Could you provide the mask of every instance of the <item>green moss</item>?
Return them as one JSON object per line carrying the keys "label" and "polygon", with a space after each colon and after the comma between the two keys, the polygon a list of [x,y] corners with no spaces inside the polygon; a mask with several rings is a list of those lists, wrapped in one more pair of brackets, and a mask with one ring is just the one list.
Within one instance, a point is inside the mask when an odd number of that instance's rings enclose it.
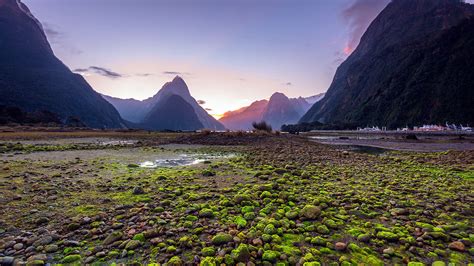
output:
{"label": "green moss", "polygon": [[201,261],[200,266],[215,266],[217,265],[216,260],[214,257],[206,257]]}
{"label": "green moss", "polygon": [[201,254],[206,257],[210,257],[215,255],[216,251],[215,251],[214,247],[205,247],[201,249]]}
{"label": "green moss", "polygon": [[139,233],[139,234],[134,235],[133,240],[137,240],[141,242],[144,242],[145,240],[145,235],[143,233]]}
{"label": "green moss", "polygon": [[205,209],[207,208],[203,209],[199,212],[199,217],[207,218],[211,218],[214,217],[214,214],[212,210],[210,209]]}
{"label": "green moss", "polygon": [[391,232],[385,231],[381,231],[376,234],[377,238],[386,239],[384,240],[395,241],[399,239],[398,235]]}
{"label": "green moss", "polygon": [[242,228],[246,227],[247,223],[246,219],[245,219],[241,216],[237,216],[235,219],[235,223],[237,224],[238,228]]}
{"label": "green moss", "polygon": [[179,266],[183,265],[183,263],[180,257],[176,256],[173,256],[173,257],[169,259],[167,264],[171,266]]}
{"label": "green moss", "polygon": [[262,256],[262,258],[265,262],[266,261],[273,263],[275,263],[279,257],[279,253],[275,251],[269,250],[265,250]]}
{"label": "green moss", "polygon": [[233,237],[229,234],[223,233],[219,233],[212,238],[212,243],[215,245],[223,245],[228,243],[232,241],[233,239]]}
{"label": "green moss", "polygon": [[68,264],[78,262],[82,260],[82,257],[81,256],[76,254],[77,255],[69,255],[67,256],[62,259],[62,263]]}
{"label": "green moss", "polygon": [[245,244],[240,244],[236,249],[232,250],[231,255],[233,260],[239,262],[247,262],[250,258],[250,252],[248,246]]}

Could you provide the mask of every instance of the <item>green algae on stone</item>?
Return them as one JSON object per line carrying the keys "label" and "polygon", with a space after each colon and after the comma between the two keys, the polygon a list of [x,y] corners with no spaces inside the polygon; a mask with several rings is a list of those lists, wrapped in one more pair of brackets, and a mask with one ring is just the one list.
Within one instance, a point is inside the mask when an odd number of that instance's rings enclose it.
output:
{"label": "green algae on stone", "polygon": [[212,243],[216,245],[223,245],[228,243],[232,241],[233,239],[233,237],[229,234],[223,233],[219,233],[212,238]]}

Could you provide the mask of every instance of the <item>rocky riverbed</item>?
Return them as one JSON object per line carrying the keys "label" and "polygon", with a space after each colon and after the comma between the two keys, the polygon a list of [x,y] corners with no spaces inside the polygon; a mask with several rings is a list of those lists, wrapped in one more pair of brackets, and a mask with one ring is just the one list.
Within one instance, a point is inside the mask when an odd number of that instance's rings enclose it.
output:
{"label": "rocky riverbed", "polygon": [[[74,141],[61,142],[61,136],[56,136],[54,143],[42,143],[50,148],[38,148],[38,143],[22,143],[25,139],[4,140],[0,163],[0,264],[108,264],[112,263],[186,265],[275,265],[391,265],[396,264],[423,265],[466,265],[474,260],[474,151],[418,152],[388,152],[381,156],[353,152],[292,136],[270,136],[262,134],[184,134],[160,138],[159,134],[143,137],[118,133],[107,137],[107,146],[95,141],[83,141],[80,146]],[[212,155],[196,164],[183,166],[144,168],[138,163],[154,158],[171,158],[184,154],[201,154]],[[131,142],[113,142],[115,138]]]}

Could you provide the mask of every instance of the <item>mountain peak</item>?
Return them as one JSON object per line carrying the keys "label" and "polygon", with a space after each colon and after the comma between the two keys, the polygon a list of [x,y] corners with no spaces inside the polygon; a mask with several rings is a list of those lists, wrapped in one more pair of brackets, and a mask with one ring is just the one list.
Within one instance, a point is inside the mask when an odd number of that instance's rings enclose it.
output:
{"label": "mountain peak", "polygon": [[274,92],[270,98],[270,102],[278,100],[289,100],[289,98],[283,93],[279,92],[275,92],[275,94]]}
{"label": "mountain peak", "polygon": [[176,76],[172,81],[165,83],[165,84],[162,88],[159,93],[161,92],[165,94],[176,94],[184,98],[188,97],[191,95],[189,91],[188,87],[184,80],[179,76]]}
{"label": "mountain peak", "polygon": [[178,75],[176,75],[172,81],[173,82],[181,82],[185,83],[183,78]]}
{"label": "mountain peak", "polygon": [[[325,97],[317,103],[301,118],[300,122],[318,122],[330,124],[348,125],[352,127],[370,125],[386,126],[392,128],[413,124],[443,123],[443,121],[456,121],[460,123],[472,123],[472,103],[468,99],[472,99],[472,64],[466,62],[474,53],[473,45],[474,39],[474,5],[467,4],[460,0],[394,0],[377,16],[364,33],[357,48],[338,68]],[[453,76],[457,77],[455,82],[451,81]]]}
{"label": "mountain peak", "polygon": [[401,44],[412,43],[417,40],[422,39],[429,35],[451,27],[458,24],[461,20],[474,16],[474,5],[467,4],[460,0],[395,0],[390,2],[380,14],[375,18],[361,38],[359,45],[353,54],[353,58],[380,51],[394,45]]}

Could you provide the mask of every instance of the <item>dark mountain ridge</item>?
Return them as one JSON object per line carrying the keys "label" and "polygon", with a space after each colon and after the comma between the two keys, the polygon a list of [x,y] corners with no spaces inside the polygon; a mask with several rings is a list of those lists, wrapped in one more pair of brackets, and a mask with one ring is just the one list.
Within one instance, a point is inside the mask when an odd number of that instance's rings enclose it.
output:
{"label": "dark mountain ridge", "polygon": [[466,124],[474,122],[472,74],[474,66],[471,62],[474,57],[474,48],[472,44],[474,35],[474,27],[470,27],[474,12],[474,6],[455,0],[393,0],[375,19],[362,37],[359,46],[338,69],[325,97],[313,106],[302,118],[300,122],[322,122],[328,124],[345,124],[354,126],[378,125],[393,128],[408,125],[417,125],[425,123],[443,123],[447,121]]}
{"label": "dark mountain ridge", "polygon": [[196,130],[204,128],[203,124],[201,123],[192,106],[180,96],[176,94],[171,94],[163,96],[146,116],[140,126],[142,128],[152,130],[171,130],[175,131],[180,130]]}
{"label": "dark mountain ridge", "polygon": [[[162,100],[171,95],[177,95],[193,108],[193,112],[190,115],[190,120],[192,120],[194,114],[197,116],[202,126],[201,128],[206,128],[216,130],[223,130],[224,126],[207,113],[191,95],[188,87],[184,80],[177,75],[172,81],[165,83],[162,87],[154,96],[141,101],[133,99],[120,99],[104,95],[102,96],[115,107],[124,118],[130,120],[131,122],[139,124],[145,122],[150,112],[159,104],[163,102]],[[176,98],[174,101],[177,103]],[[187,108],[187,106],[182,108]]]}
{"label": "dark mountain ridge", "polygon": [[89,85],[82,76],[72,73],[60,60],[55,57],[40,23],[34,17],[23,3],[13,0],[0,0],[0,104],[7,106],[17,107],[27,112],[33,112],[43,110],[47,110],[56,114],[64,121],[72,116],[78,118],[90,127],[101,128],[121,128],[125,125],[118,112],[96,92]]}

